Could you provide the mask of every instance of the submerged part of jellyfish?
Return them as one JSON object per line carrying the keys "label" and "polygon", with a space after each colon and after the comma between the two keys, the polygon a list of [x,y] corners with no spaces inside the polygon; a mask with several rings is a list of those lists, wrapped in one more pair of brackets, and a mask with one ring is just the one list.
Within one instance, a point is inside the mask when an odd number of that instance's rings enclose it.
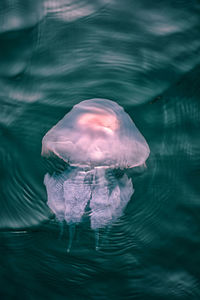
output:
{"label": "submerged part of jellyfish", "polygon": [[59,221],[65,220],[71,226],[80,222],[84,214],[89,213],[91,228],[98,232],[99,229],[111,225],[115,220],[121,216],[126,205],[130,199],[134,191],[131,180],[126,173],[127,169],[143,165],[148,157],[150,152],[148,145],[143,137],[123,108],[113,101],[104,99],[93,99],[83,101],[73,107],[73,109],[47,133],[44,137],[42,143],[42,155],[49,156],[53,154],[57,156],[69,165],[60,175],[56,171],[51,175],[47,173],[44,180],[47,191],[48,200],[47,204],[54,213]]}

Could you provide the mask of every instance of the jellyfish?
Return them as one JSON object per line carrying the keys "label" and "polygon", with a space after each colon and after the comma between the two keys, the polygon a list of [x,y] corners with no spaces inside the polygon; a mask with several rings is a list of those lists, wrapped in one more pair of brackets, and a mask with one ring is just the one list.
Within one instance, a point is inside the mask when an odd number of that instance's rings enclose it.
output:
{"label": "jellyfish", "polygon": [[96,242],[98,245],[98,234],[100,229],[112,225],[117,219],[121,217],[126,206],[134,192],[132,181],[127,174],[128,169],[143,165],[149,156],[150,150],[146,141],[124,109],[115,102],[107,99],[92,99],[85,100],[74,106],[71,111],[64,116],[54,127],[47,132],[42,141],[42,155],[48,157],[54,155],[66,163],[66,168],[60,172],[47,173],[44,178],[44,182],[47,191],[48,205],[59,221],[66,221],[71,227],[70,249],[73,236],[74,226],[82,221],[83,216],[87,213],[90,220],[90,226],[96,233]]}

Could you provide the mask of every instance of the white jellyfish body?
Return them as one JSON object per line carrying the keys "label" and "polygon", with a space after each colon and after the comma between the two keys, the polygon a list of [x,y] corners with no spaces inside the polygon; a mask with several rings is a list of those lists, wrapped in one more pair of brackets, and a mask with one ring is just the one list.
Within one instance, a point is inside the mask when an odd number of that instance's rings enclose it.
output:
{"label": "white jellyfish body", "polygon": [[[76,224],[80,222],[85,212],[87,206],[90,210],[90,223],[92,229],[97,230],[111,224],[122,215],[124,208],[134,192],[131,179],[126,175],[126,170],[144,164],[149,155],[150,151],[147,143],[129,116],[120,105],[110,100],[102,99],[92,99],[83,101],[73,107],[71,111],[50,130],[45,135],[42,142],[42,155],[48,156],[52,153],[70,165],[62,173],[58,174],[55,171],[52,175],[46,174],[44,181],[47,191],[48,201],[48,205],[60,221],[64,220],[69,224]],[[117,168],[122,171],[120,176],[114,175]]]}

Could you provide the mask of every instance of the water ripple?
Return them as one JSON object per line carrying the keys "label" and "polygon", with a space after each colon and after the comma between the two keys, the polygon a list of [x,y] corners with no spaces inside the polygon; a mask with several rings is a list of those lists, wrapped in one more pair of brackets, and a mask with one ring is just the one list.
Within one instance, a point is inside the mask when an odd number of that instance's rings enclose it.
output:
{"label": "water ripple", "polygon": [[0,34],[5,33],[10,31],[14,31],[23,30],[34,26],[44,17],[43,0],[42,1],[38,0],[33,1],[29,0],[24,1],[18,0],[9,0],[7,1],[3,1],[0,5]]}
{"label": "water ripple", "polygon": [[85,0],[84,1],[78,0],[73,1],[71,0],[47,0],[44,2],[44,6],[47,13],[52,15],[54,18],[55,16],[60,20],[61,20],[65,22],[71,22],[90,15],[94,13],[100,8],[110,1],[106,0],[97,0],[93,1]]}

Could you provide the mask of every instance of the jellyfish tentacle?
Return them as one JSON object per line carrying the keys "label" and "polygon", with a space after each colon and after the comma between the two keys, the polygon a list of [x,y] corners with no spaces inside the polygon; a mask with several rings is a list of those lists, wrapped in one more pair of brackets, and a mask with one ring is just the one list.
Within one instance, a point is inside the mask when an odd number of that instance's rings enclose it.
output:
{"label": "jellyfish tentacle", "polygon": [[63,236],[64,232],[64,221],[62,220],[59,224],[60,229],[60,233],[59,234],[58,240],[61,240]]}
{"label": "jellyfish tentacle", "polygon": [[72,244],[74,237],[76,229],[76,225],[74,224],[70,224],[69,227],[69,240],[67,250],[68,254],[70,252],[72,245]]}
{"label": "jellyfish tentacle", "polygon": [[95,248],[97,252],[99,249],[99,242],[100,236],[99,229],[96,229],[95,232]]}

